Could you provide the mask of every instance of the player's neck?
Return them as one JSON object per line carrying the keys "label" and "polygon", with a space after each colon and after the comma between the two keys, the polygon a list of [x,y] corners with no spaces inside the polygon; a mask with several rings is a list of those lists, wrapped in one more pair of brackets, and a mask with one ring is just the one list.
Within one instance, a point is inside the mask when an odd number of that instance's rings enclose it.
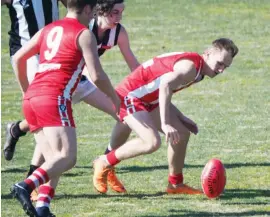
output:
{"label": "player's neck", "polygon": [[73,12],[69,11],[66,15],[67,18],[71,18],[78,19],[79,17],[79,15]]}
{"label": "player's neck", "polygon": [[71,11],[69,11],[66,16],[66,18],[69,18],[76,19],[82,24],[86,26],[89,24],[84,22],[86,21],[82,18],[83,17],[78,14]]}
{"label": "player's neck", "polygon": [[205,59],[206,61],[206,56],[204,53],[201,55],[204,61],[203,68],[202,66],[201,73],[203,75],[207,75],[207,73],[205,73],[209,70],[209,66],[207,65]]}
{"label": "player's neck", "polygon": [[106,30],[110,29],[110,28],[104,20],[97,18],[98,33],[102,35]]}

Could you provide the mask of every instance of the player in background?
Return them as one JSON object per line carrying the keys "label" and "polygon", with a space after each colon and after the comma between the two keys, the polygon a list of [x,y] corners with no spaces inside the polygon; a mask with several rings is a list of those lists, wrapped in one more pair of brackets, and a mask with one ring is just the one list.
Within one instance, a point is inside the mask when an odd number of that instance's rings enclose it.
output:
{"label": "player in background", "polygon": [[[27,0],[23,1],[17,0],[1,0],[1,5],[5,5],[8,7],[11,24],[11,28],[9,32],[10,37],[9,40],[10,60],[13,68],[13,57],[18,50],[30,40],[34,35],[36,33],[46,25],[50,24],[50,23],[59,19],[58,0],[50,0],[46,1],[38,0]],[[15,147],[17,141],[20,136],[24,136],[29,129],[28,123],[25,120],[14,123],[9,123],[7,126],[7,138],[6,142],[4,146],[4,156],[7,161],[12,159]],[[29,83],[31,83],[38,68],[38,55],[35,55],[27,60],[27,71],[28,79]],[[61,1],[66,7],[66,0],[61,0]]]}
{"label": "player in background", "polygon": [[[125,29],[120,23],[124,9],[125,9],[124,0],[98,0],[95,18],[90,21],[89,28],[94,34],[97,40],[98,55],[101,56],[108,50],[115,46],[119,46],[121,52],[125,60],[131,71],[138,67],[139,63],[132,51],[130,45],[127,31]],[[86,75],[88,74],[85,66],[82,78],[78,86],[73,95],[72,103],[76,103],[83,101],[88,104],[111,115],[116,119],[113,107],[111,102],[105,94],[98,89],[96,87]],[[14,153],[16,144],[18,141],[19,137],[25,135],[29,128],[27,123],[24,119],[22,122],[18,121],[18,122],[7,125],[7,137],[4,149],[4,155],[7,160],[11,160]],[[43,163],[44,159],[41,154],[40,150],[36,147],[29,169],[28,176]],[[108,182],[110,187],[117,192],[125,192],[123,185],[118,181],[113,169],[108,174]],[[118,122],[118,131],[114,134],[121,134],[121,140],[125,140],[124,137],[128,138],[130,131],[127,127],[120,122]],[[32,200],[37,200],[37,194],[33,191]],[[106,151],[106,154],[111,149],[110,144]],[[24,129],[20,127],[24,125]]]}
{"label": "player in background", "polygon": [[[165,134],[168,145],[168,161],[169,173],[167,193],[172,194],[201,194],[202,192],[189,186],[184,183],[183,171],[187,145],[191,133],[198,134],[198,128],[196,123],[180,112],[171,102],[172,94],[202,80],[206,76],[213,78],[221,73],[230,66],[234,57],[238,54],[238,49],[232,40],[225,38],[221,38],[214,41],[211,46],[201,55],[193,52],[175,53],[170,53],[158,56],[144,63],[128,76],[115,88],[121,100],[120,119],[126,123],[139,137],[128,141],[118,148],[119,144],[111,139],[111,145],[114,150],[107,154],[99,157],[94,163],[94,170],[93,183],[98,192],[107,193],[107,172],[121,161],[141,155],[152,153],[159,149],[161,142],[159,131]],[[112,138],[116,137],[112,133]]]}
{"label": "player in background", "polygon": [[[131,72],[132,71],[139,66],[139,62],[131,50],[129,41],[128,34],[123,25],[119,24],[122,18],[122,14],[125,8],[124,0],[98,0],[97,3],[96,15],[95,19],[91,20],[89,27],[94,34],[97,40],[99,56],[103,55],[105,51],[109,50],[114,46],[118,46]],[[83,101],[92,106],[93,106],[102,111],[109,114],[116,119],[119,117],[114,117],[114,112],[110,100],[98,89],[92,84],[91,79],[83,76],[83,78],[79,84],[73,95],[73,103]],[[125,193],[126,190],[121,182],[117,178],[114,168],[111,168],[107,175],[108,184],[113,191],[120,193]],[[117,121],[117,127],[114,133],[115,137],[115,141],[119,144],[123,144],[128,138],[130,134],[130,130],[129,127],[121,122]],[[109,145],[105,152],[106,153],[113,149]],[[85,67],[83,74],[87,74],[87,68]]]}
{"label": "player in background", "polygon": [[[77,150],[77,143],[75,125],[72,114],[71,101],[72,95],[79,81],[85,63],[89,70],[91,78],[95,85],[110,98],[115,108],[115,113],[119,112],[120,101],[98,59],[96,39],[87,27],[90,20],[93,16],[96,3],[96,0],[67,0],[67,6],[68,12],[65,18],[48,25],[35,34],[32,39],[15,54],[14,59],[14,70],[23,94],[23,111],[30,128],[30,131],[34,133],[37,146],[39,146],[45,161],[33,174],[23,181],[13,185],[11,189],[11,193],[21,204],[26,213],[30,216],[35,216],[44,217],[49,215],[49,203],[53,197],[59,178],[62,173],[72,168],[76,164]],[[27,59],[38,53],[40,54],[39,64],[39,68],[32,83],[30,85],[27,78],[26,67]],[[30,195],[33,190],[40,186],[39,195],[35,210],[30,199]]]}

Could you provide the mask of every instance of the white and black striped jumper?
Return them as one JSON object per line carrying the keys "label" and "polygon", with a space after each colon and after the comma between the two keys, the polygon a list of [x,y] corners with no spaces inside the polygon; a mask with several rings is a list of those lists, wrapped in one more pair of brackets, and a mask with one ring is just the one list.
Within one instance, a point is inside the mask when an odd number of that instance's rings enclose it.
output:
{"label": "white and black striped jumper", "polygon": [[97,21],[96,19],[92,19],[89,25],[89,29],[93,32],[96,38],[97,42],[98,54],[99,56],[103,55],[105,51],[117,45],[118,39],[119,34],[121,29],[121,24],[119,23],[113,28],[105,31],[104,35],[101,41],[98,37],[98,28]]}
{"label": "white and black striped jumper", "polygon": [[[97,43],[98,54],[99,56],[103,55],[105,51],[112,48],[112,47],[117,45],[118,39],[119,34],[121,29],[121,25],[119,22],[114,28],[106,30],[102,39],[101,41],[98,37],[98,27],[97,20],[93,18],[89,24],[89,28],[93,33],[95,36]],[[86,76],[84,75],[83,74],[80,81],[83,82],[87,80]]]}
{"label": "white and black striped jumper", "polygon": [[12,3],[7,5],[9,12],[11,23],[11,30],[9,31],[10,39],[9,45],[10,49],[10,56],[12,56],[37,32],[46,25],[50,23],[59,19],[58,0],[13,0]]}

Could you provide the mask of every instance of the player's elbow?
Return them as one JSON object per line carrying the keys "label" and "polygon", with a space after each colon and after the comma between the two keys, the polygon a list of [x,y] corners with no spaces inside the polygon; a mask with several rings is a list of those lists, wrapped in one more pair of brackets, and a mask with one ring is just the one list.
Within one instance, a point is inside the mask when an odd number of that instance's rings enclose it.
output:
{"label": "player's elbow", "polygon": [[95,85],[98,86],[99,84],[103,82],[103,80],[106,80],[106,74],[104,73],[94,73],[91,77],[92,80]]}
{"label": "player's elbow", "polygon": [[100,81],[101,80],[100,76],[96,75],[92,76],[91,75],[91,79],[96,86]]}
{"label": "player's elbow", "polygon": [[27,59],[22,55],[21,54],[19,51],[12,57],[12,59],[14,66],[17,66],[20,65],[24,60],[26,63]]}
{"label": "player's elbow", "polygon": [[20,61],[22,60],[21,56],[17,53],[12,57],[13,64],[15,65],[19,65]]}
{"label": "player's elbow", "polygon": [[[171,96],[172,96],[173,92],[168,83],[161,83],[159,89],[159,94],[160,98],[164,98],[165,97],[167,98]],[[161,97],[162,95],[163,97]]]}

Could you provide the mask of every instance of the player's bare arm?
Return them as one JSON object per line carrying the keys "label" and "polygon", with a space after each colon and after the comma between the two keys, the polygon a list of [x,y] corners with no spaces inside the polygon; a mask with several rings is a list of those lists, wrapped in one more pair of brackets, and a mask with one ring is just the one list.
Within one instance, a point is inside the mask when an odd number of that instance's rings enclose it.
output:
{"label": "player's bare arm", "polygon": [[193,62],[189,60],[179,60],[174,66],[174,71],[168,73],[163,76],[161,82],[159,90],[159,97],[160,113],[161,125],[162,129],[166,136],[166,141],[172,144],[176,144],[179,142],[180,138],[179,134],[175,128],[171,126],[170,121],[170,112],[171,98],[174,90],[180,89],[182,85],[185,85],[194,80],[196,76],[196,69]]}
{"label": "player's bare arm", "polygon": [[97,46],[96,40],[93,34],[93,33],[88,30],[84,30],[80,35],[78,38],[78,46],[81,50],[83,54],[88,71],[92,81],[94,82],[97,87],[109,97],[111,98],[116,108],[116,112],[119,113],[120,101],[107,75],[104,71],[102,67],[98,56],[97,49],[96,50]]}
{"label": "player's bare arm", "polygon": [[128,34],[124,27],[122,26],[119,34],[118,41],[118,45],[123,56],[130,69],[131,72],[137,68],[140,64],[132,51],[130,47],[129,39]]}
{"label": "player's bare arm", "polygon": [[19,81],[20,86],[23,93],[26,92],[27,88],[28,88],[29,84],[27,77],[27,59],[28,59],[34,55],[38,54],[39,52],[39,45],[38,43],[40,35],[42,31],[42,29],[36,33],[27,44],[23,46],[20,50],[18,50],[14,56],[14,71],[18,81]]}

